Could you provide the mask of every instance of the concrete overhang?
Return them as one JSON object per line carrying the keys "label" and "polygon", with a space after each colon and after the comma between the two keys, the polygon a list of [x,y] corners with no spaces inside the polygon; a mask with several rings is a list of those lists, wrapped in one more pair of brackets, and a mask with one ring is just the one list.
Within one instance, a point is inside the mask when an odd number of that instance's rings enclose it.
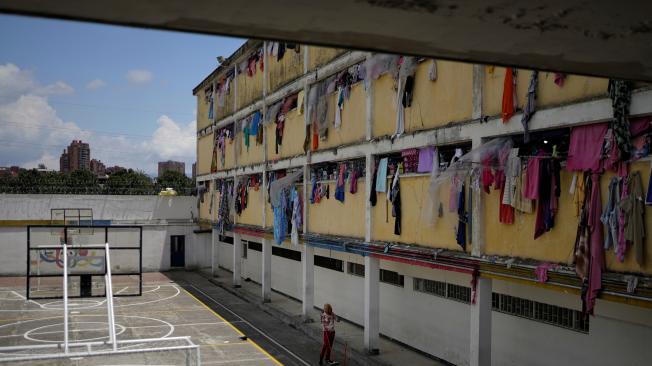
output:
{"label": "concrete overhang", "polygon": [[439,0],[280,0],[217,1],[213,0],[115,0],[111,1],[37,0],[0,0],[0,12],[172,30],[255,38],[275,39],[322,45],[427,56],[464,61],[501,65],[509,65],[545,70],[639,80],[652,81],[652,1],[560,0],[475,0],[461,1]]}

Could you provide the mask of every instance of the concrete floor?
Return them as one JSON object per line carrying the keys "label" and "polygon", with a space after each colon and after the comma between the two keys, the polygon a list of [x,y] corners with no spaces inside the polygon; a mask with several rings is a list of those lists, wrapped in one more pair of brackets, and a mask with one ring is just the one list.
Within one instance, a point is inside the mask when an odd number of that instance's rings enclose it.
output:
{"label": "concrete floor", "polygon": [[[184,336],[189,336],[194,343],[200,346],[202,365],[275,365],[283,362],[276,359],[290,358],[280,349],[272,349],[276,356],[272,356],[251,338],[242,340],[243,333],[239,330],[244,324],[241,320],[232,318],[227,321],[164,274],[148,274],[145,279],[142,297],[120,297],[115,299],[115,314],[118,340]],[[33,346],[63,342],[63,303],[59,300],[26,300],[24,280],[2,278],[0,284],[0,347],[21,346]],[[108,339],[107,313],[103,297],[102,298],[71,299],[69,306],[70,316],[70,342],[104,341]],[[84,357],[76,357],[71,359],[13,362],[12,365],[169,365],[186,365],[187,357],[194,357],[184,351],[172,351],[119,355]],[[168,341],[152,345],[142,344],[119,346],[122,350],[130,348],[150,348],[154,346],[174,346],[182,343]],[[33,348],[19,352],[33,354],[45,352]],[[2,352],[0,358],[18,354]],[[122,291],[121,287],[115,285],[114,292]],[[111,347],[97,346],[102,350],[107,350]],[[83,351],[83,347],[70,350]],[[55,349],[46,352],[61,352]]]}

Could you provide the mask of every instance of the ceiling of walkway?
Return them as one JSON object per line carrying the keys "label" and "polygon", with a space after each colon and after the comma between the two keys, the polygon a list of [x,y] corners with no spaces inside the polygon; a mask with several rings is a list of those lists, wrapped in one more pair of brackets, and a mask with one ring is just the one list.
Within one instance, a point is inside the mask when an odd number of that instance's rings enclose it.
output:
{"label": "ceiling of walkway", "polygon": [[68,0],[0,0],[0,12],[70,19],[163,29],[257,38],[275,39],[315,44],[428,56],[481,63],[511,65],[545,70],[652,81],[652,1],[560,0],[470,0],[464,1],[442,0],[259,0],[233,1],[203,0],[113,0],[109,2],[93,0],[84,1]]}

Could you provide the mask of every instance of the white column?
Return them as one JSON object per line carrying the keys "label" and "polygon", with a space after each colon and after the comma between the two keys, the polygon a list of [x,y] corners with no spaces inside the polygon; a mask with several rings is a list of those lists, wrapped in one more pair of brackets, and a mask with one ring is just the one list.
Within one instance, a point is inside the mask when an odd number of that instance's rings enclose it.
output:
{"label": "white column", "polygon": [[372,208],[371,203],[369,199],[372,189],[376,189],[372,186],[373,178],[374,170],[373,172],[374,164],[374,156],[368,153],[365,158],[366,159],[365,168],[366,171],[365,176],[365,195],[364,199],[365,205],[365,242],[371,242],[372,238],[373,229],[372,212]]}
{"label": "white column", "polygon": [[211,271],[212,277],[216,277],[216,273],[218,269],[219,263],[218,256],[219,250],[218,246],[219,240],[219,234],[215,227],[214,228],[215,222],[210,226],[212,227],[211,238]]}
{"label": "white column", "polygon": [[[484,199],[482,190],[474,190],[472,193],[472,205],[470,214],[471,216],[471,236],[470,241],[472,246],[470,255],[480,257],[484,252],[485,243],[484,216]],[[472,146],[474,149],[482,145],[482,138],[477,137],[472,140]],[[472,174],[470,179],[480,179]],[[472,181],[470,185],[474,185]]]}
{"label": "white column", "polygon": [[272,244],[270,239],[262,239],[262,300],[264,302],[271,302],[271,268],[272,248]]}
{"label": "white column", "polygon": [[479,277],[476,287],[476,303],[471,305],[470,316],[470,353],[469,366],[491,366],[491,338],[492,328],[491,324],[492,312],[492,284],[491,279]]}
{"label": "white column", "polygon": [[368,256],[364,259],[365,266],[364,293],[364,347],[366,352],[370,354],[377,354],[379,345],[379,324],[380,320],[379,297],[379,259]]}
{"label": "white column", "polygon": [[305,243],[302,255],[302,274],[303,278],[302,295],[302,314],[304,321],[310,320],[309,319],[310,314],[314,307],[314,247],[313,247]]}
{"label": "white column", "polygon": [[241,287],[241,281],[242,245],[241,234],[237,233],[234,233],[233,242],[233,287]]}

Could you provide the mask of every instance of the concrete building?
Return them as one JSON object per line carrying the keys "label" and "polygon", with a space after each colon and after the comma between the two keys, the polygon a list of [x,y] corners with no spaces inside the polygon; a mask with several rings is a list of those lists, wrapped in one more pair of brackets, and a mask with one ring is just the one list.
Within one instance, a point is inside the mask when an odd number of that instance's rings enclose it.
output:
{"label": "concrete building", "polygon": [[90,162],[90,169],[94,174],[98,176],[102,176],[106,175],[106,169],[105,165],[101,161],[96,159],[92,159]]}
{"label": "concrete building", "polygon": [[[446,179],[439,189],[441,208],[434,207],[435,196],[430,195],[431,173],[405,171],[399,176],[402,231],[397,236],[391,203],[375,183],[377,161],[401,162],[405,170],[412,149],[436,147],[442,171],[457,152],[479,151],[500,137],[509,137],[525,165],[534,153],[555,144],[563,155],[568,153],[569,137],[578,126],[609,121],[614,117],[606,79],[533,71],[419,58],[409,81],[391,59],[388,72],[373,75],[387,59],[371,53],[307,46],[286,49],[282,57],[278,50],[287,45],[251,40],[213,71],[192,91],[197,97],[197,182],[213,198],[201,200],[199,215],[202,226],[213,227],[213,265],[233,271],[233,285],[239,285],[243,277],[262,283],[261,300],[268,300],[272,289],[303,301],[304,314],[327,301],[333,304],[339,315],[364,327],[364,344],[369,353],[377,352],[380,334],[436,357],[458,365],[646,364],[652,356],[646,340],[652,335],[651,248],[649,235],[644,242],[644,262],[637,262],[631,249],[619,260],[611,250],[606,251],[602,285],[592,316],[582,314],[582,280],[576,275],[573,255],[578,222],[572,196],[568,193],[574,173],[561,168],[556,225],[538,239],[533,241],[536,214],[517,212],[511,224],[500,223],[501,190],[467,189],[464,221],[450,198],[452,179]],[[274,216],[267,191],[268,182],[294,172],[304,173],[295,186],[302,200],[302,222],[298,243],[292,244],[289,237],[272,248]],[[350,194],[348,178],[343,202],[327,195],[318,203],[310,203],[314,190],[336,192],[339,166],[360,173],[356,193]],[[220,230],[225,221],[218,208],[236,198],[222,199],[220,192],[230,185],[248,196],[239,213],[229,212],[233,226]],[[652,94],[644,84],[632,84],[631,118],[652,115]],[[524,143],[522,119],[530,85],[536,94],[536,111],[528,123],[531,143]],[[478,184],[483,160],[478,156],[468,161],[463,177],[468,188]],[[628,165],[631,171],[640,171],[645,188],[649,182],[649,156]],[[465,248],[458,245],[457,230],[463,221],[467,226]],[[605,206],[611,171],[600,176]],[[262,115],[259,136],[249,136],[258,111]],[[396,94],[411,83],[410,103],[405,103],[406,94]],[[363,66],[367,73],[360,82],[354,75]],[[652,229],[649,212],[644,221],[647,233]],[[375,207],[369,200],[374,191],[378,199]],[[514,116],[502,112],[516,105]],[[505,86],[513,86],[514,92],[504,93]],[[318,127],[325,120],[327,133]]]}
{"label": "concrete building", "polygon": [[128,169],[125,168],[120,166],[115,165],[117,166],[113,166],[105,168],[105,172],[109,175],[119,171],[123,171]]}
{"label": "concrete building", "polygon": [[158,162],[158,176],[161,176],[164,172],[169,171],[174,171],[185,175],[185,163],[183,162],[174,161],[168,160],[169,161],[162,162]]}
{"label": "concrete building", "polygon": [[78,170],[90,170],[90,148],[88,143],[85,143],[80,140],[73,140],[66,150],[64,150],[60,157],[60,172],[69,173]]}

